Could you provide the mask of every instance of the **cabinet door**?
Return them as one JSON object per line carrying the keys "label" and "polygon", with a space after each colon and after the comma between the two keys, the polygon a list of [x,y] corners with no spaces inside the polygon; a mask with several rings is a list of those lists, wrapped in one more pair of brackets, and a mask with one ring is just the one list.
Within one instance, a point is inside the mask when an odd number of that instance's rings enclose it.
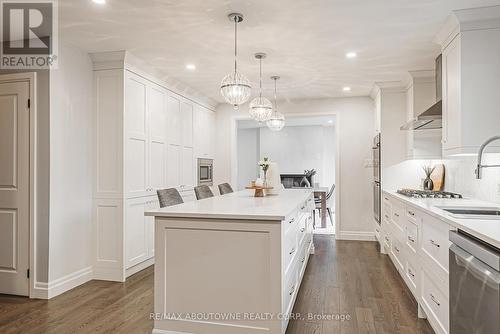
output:
{"label": "cabinet door", "polygon": [[167,183],[168,187],[176,187],[181,185],[181,174],[182,146],[169,144],[167,147]]}
{"label": "cabinet door", "polygon": [[143,79],[127,71],[126,80],[124,105],[125,119],[125,167],[125,189],[127,198],[143,196],[147,195],[148,181],[148,170],[147,166],[148,156],[148,118],[146,98],[147,82]]}
{"label": "cabinet door", "polygon": [[461,77],[460,68],[461,64],[460,53],[460,38],[458,35],[448,46],[443,52],[443,81],[442,85],[443,95],[443,150],[447,150],[461,147],[461,98],[460,100],[461,92]]}
{"label": "cabinet door", "polygon": [[125,218],[125,263],[127,269],[148,259],[148,217],[144,216],[148,199],[149,198],[135,198],[126,201]]}
{"label": "cabinet door", "polygon": [[181,113],[182,135],[182,145],[186,147],[193,147],[193,106],[191,102],[183,101],[181,105]]}
{"label": "cabinet door", "polygon": [[149,187],[152,192],[158,189],[164,188],[166,185],[166,178],[167,170],[166,166],[167,140],[167,122],[166,99],[166,95],[165,90],[158,86],[152,84],[148,89],[147,93],[149,120],[149,177]]}
{"label": "cabinet door", "polygon": [[[145,217],[146,223],[147,246],[147,257],[151,259],[154,255],[154,217]],[[151,196],[153,197],[150,197],[146,204],[146,210],[152,210],[157,209],[159,208],[159,204],[158,199],[156,196]]]}
{"label": "cabinet door", "polygon": [[182,145],[182,139],[181,132],[182,134],[181,114],[181,97],[177,95],[170,93],[167,98],[167,109],[168,131],[168,144]]}
{"label": "cabinet door", "polygon": [[194,185],[195,181],[193,180],[195,179],[194,174],[194,164],[193,149],[189,147],[183,147],[182,152],[181,176],[181,184],[190,186]]}

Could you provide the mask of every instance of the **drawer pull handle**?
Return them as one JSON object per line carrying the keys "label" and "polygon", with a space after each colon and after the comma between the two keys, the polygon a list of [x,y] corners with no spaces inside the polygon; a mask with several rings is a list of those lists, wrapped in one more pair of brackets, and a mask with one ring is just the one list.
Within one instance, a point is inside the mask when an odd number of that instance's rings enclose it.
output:
{"label": "drawer pull handle", "polygon": [[394,213],[394,216],[399,218],[401,216],[397,213]]}
{"label": "drawer pull handle", "polygon": [[301,228],[300,231],[302,234],[305,230],[305,228]]}
{"label": "drawer pull handle", "polygon": [[301,261],[301,263],[304,263],[305,261],[305,256]]}
{"label": "drawer pull handle", "polygon": [[303,206],[302,205],[301,210],[304,210],[305,208],[305,206]]}
{"label": "drawer pull handle", "polygon": [[414,243],[415,241],[415,239],[413,237],[409,236],[407,236],[407,238],[410,242]]}
{"label": "drawer pull handle", "polygon": [[385,239],[389,244],[389,239],[386,235]]}
{"label": "drawer pull handle", "polygon": [[440,244],[436,243],[434,240],[430,239],[430,243],[434,246],[438,248],[440,248]]}
{"label": "drawer pull handle", "polygon": [[291,225],[295,220],[295,218],[292,218],[289,222]]}
{"label": "drawer pull handle", "polygon": [[438,307],[440,306],[440,302],[435,298],[433,294],[430,294],[431,299]]}
{"label": "drawer pull handle", "polygon": [[294,291],[295,293],[295,286],[294,284],[290,290],[289,294],[290,296],[293,295]]}
{"label": "drawer pull handle", "polygon": [[399,254],[400,251],[398,247],[396,245],[394,248]]}
{"label": "drawer pull handle", "polygon": [[408,271],[409,275],[413,277],[414,279],[415,275],[410,268],[409,270],[408,268]]}
{"label": "drawer pull handle", "polygon": [[411,216],[415,216],[415,213],[411,211],[408,211],[408,214]]}
{"label": "drawer pull handle", "polygon": [[295,253],[296,249],[295,248],[291,248],[293,249],[289,252],[289,255],[293,255],[291,254]]}
{"label": "drawer pull handle", "polygon": [[385,218],[389,219],[389,217],[386,213],[385,216],[384,214]]}

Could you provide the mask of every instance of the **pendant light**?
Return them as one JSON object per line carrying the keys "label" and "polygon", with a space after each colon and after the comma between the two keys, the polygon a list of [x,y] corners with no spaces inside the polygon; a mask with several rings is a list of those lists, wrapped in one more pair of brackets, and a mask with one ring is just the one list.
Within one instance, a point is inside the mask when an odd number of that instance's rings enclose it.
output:
{"label": "pendant light", "polygon": [[249,112],[252,118],[260,123],[268,120],[272,114],[273,106],[271,102],[266,98],[262,96],[262,59],[266,58],[266,53],[256,53],[255,58],[259,60],[260,64],[259,89],[259,96],[253,99],[250,103]]}
{"label": "pendant light", "polygon": [[277,95],[276,82],[281,78],[278,76],[272,76],[271,79],[274,80],[274,111],[271,115],[269,119],[267,120],[266,124],[269,129],[273,131],[279,131],[284,127],[285,123],[285,118],[283,114],[278,111],[277,104]]}
{"label": "pendant light", "polygon": [[247,102],[251,94],[251,85],[248,79],[237,71],[237,27],[238,23],[243,21],[243,15],[238,13],[233,13],[228,15],[229,19],[234,22],[235,26],[234,62],[234,72],[227,75],[222,80],[220,88],[220,93],[227,103],[232,104],[236,110],[238,106]]}

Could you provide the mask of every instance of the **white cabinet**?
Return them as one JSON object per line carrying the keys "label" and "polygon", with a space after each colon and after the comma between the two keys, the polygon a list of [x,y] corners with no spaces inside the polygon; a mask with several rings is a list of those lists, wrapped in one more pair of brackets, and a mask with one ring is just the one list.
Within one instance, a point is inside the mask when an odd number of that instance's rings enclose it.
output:
{"label": "white cabinet", "polygon": [[198,105],[195,109],[193,122],[194,124],[193,129],[195,155],[196,157],[209,158],[213,158],[215,153],[214,144],[215,146],[215,113],[212,111]]}
{"label": "white cabinet", "polygon": [[448,249],[450,245],[448,238],[449,231],[453,229],[447,224],[434,218],[422,211],[396,198],[384,193],[383,210],[383,221],[381,234],[385,237],[381,244],[387,251],[392,261],[422,310],[422,315],[427,317],[434,330],[438,333],[446,334],[449,328],[448,281]]}
{"label": "white cabinet", "polygon": [[[500,95],[497,90],[500,85],[500,21],[500,9],[486,7],[460,11],[456,18],[457,26],[447,25],[437,38],[442,46],[443,62],[443,80],[442,84],[443,96],[443,155],[476,154],[481,144],[490,137],[500,134],[500,113],[498,107],[500,103]],[[500,152],[500,145],[496,144],[487,149],[491,152]]]}
{"label": "white cabinet", "polygon": [[116,61],[110,62],[99,55],[92,55],[94,62],[95,139],[94,194],[93,214],[94,226],[94,275],[96,279],[124,281],[126,277],[154,263],[154,226],[152,218],[144,218],[144,212],[153,206],[158,205],[155,190],[170,187],[178,187],[183,197],[188,201],[194,198],[193,188],[195,181],[195,164],[193,132],[194,102],[169,90],[147,75],[131,67],[123,60],[120,69]]}

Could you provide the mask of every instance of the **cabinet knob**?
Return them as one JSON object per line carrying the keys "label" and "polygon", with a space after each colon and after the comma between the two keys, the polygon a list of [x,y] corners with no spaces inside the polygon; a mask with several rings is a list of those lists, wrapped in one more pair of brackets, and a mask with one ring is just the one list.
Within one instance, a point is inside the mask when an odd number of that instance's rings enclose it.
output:
{"label": "cabinet knob", "polygon": [[440,248],[440,244],[431,239],[430,238],[430,243],[434,246],[438,248]]}
{"label": "cabinet knob", "polygon": [[407,238],[410,242],[414,243],[415,241],[415,239],[413,237],[409,236],[407,236]]}
{"label": "cabinet knob", "polygon": [[440,306],[440,302],[436,299],[434,295],[431,293],[430,296],[431,300],[439,307]]}
{"label": "cabinet knob", "polygon": [[293,255],[291,254],[295,253],[296,249],[295,248],[291,248],[293,249],[289,252],[289,255]]}
{"label": "cabinet knob", "polygon": [[294,284],[290,290],[289,294],[290,296],[293,295],[294,291],[295,293],[295,286]]}
{"label": "cabinet knob", "polygon": [[295,218],[292,218],[289,222],[291,225],[295,220]]}

